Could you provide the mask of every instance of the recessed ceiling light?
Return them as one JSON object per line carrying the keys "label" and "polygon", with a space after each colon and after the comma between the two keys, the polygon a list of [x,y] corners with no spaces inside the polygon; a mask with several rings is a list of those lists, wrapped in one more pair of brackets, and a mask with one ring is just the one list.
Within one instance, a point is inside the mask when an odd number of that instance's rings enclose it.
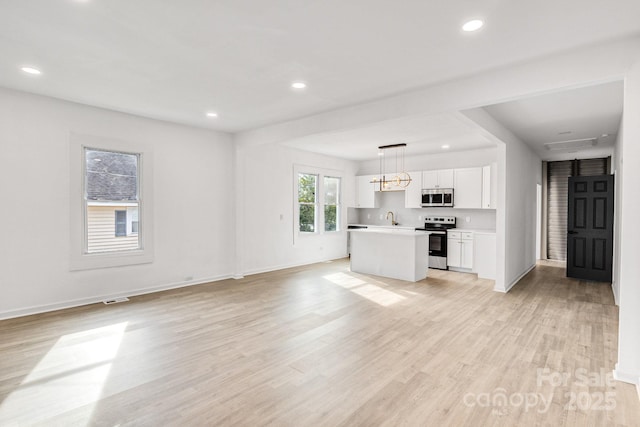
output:
{"label": "recessed ceiling light", "polygon": [[462,27],[463,31],[467,32],[471,32],[479,30],[484,24],[482,20],[474,19],[476,20],[471,20],[465,23]]}
{"label": "recessed ceiling light", "polygon": [[450,145],[446,144],[444,145],[442,145],[441,148],[444,149],[449,149],[450,147]]}
{"label": "recessed ceiling light", "polygon": [[21,70],[26,73],[33,75],[40,75],[41,73],[41,71],[35,68],[26,66],[24,67],[22,67]]}
{"label": "recessed ceiling light", "polygon": [[218,116],[219,115],[215,112],[214,112],[210,111],[212,112],[207,112],[206,115],[207,117],[212,118],[217,118]]}
{"label": "recessed ceiling light", "polygon": [[291,84],[291,87],[295,89],[304,89],[307,87],[306,83],[300,81],[296,81]]}

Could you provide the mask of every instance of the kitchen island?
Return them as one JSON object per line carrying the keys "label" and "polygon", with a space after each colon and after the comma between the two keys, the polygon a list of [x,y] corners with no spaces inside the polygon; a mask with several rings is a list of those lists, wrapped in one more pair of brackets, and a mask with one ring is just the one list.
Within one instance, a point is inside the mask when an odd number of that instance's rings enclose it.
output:
{"label": "kitchen island", "polygon": [[362,229],[350,230],[351,236],[351,271],[361,273],[369,274],[415,282],[427,278],[428,262],[428,232],[402,229],[386,229],[374,228],[372,229]]}

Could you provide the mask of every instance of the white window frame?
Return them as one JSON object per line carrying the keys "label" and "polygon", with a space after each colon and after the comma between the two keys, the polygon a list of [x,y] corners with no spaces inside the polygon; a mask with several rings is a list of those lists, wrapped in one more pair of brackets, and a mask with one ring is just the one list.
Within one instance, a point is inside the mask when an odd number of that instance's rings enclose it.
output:
{"label": "white window frame", "polygon": [[[293,168],[293,221],[294,245],[298,238],[311,238],[323,235],[339,235],[344,232],[343,215],[343,206],[342,199],[344,191],[344,174],[342,171],[295,164]],[[298,188],[298,174],[308,174],[317,176],[316,203],[315,232],[300,232]],[[340,178],[340,185],[338,197],[337,212],[337,230],[333,231],[325,231],[324,204],[325,206],[324,193],[324,177]]]}
{"label": "white window frame", "polygon": [[[71,271],[114,267],[150,263],[154,261],[153,188],[153,154],[152,145],[143,143],[122,141],[109,138],[72,133],[70,137],[70,148],[69,152],[70,168],[70,267]],[[141,202],[138,208],[139,228],[139,249],[123,251],[87,253],[87,213],[85,195],[85,152],[87,148],[91,149],[135,154],[139,154],[138,173],[138,188]]]}
{"label": "white window frame", "polygon": [[[337,233],[341,231],[342,227],[341,221],[342,215],[341,209],[342,207],[343,179],[342,177],[327,174],[322,177],[322,193],[323,201],[322,210],[323,220],[322,224],[323,232],[328,233]],[[324,199],[326,189],[324,187],[324,178],[329,178],[338,179],[339,181],[337,198],[336,199],[336,230],[331,230],[329,231],[325,230],[326,225],[325,210],[325,206],[335,206],[333,205],[328,205]]]}
{"label": "white window frame", "polygon": [[[126,235],[129,236],[138,236],[138,231],[133,231],[133,222],[138,222],[138,229],[140,225],[139,216],[140,215],[136,215],[137,219],[134,221],[133,208],[135,207],[131,206],[127,206],[126,208],[127,214],[126,219],[127,223],[126,227]],[[139,212],[139,204],[135,206],[137,212]]]}

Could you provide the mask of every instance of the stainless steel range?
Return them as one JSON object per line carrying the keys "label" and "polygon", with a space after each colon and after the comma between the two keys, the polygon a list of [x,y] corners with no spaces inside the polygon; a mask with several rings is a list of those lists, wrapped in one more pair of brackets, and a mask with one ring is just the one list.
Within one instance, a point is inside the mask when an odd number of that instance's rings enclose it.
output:
{"label": "stainless steel range", "polygon": [[425,226],[422,228],[416,228],[416,230],[429,231],[429,268],[431,268],[447,270],[447,230],[456,227],[456,218],[448,216],[439,216],[435,217],[425,217]]}

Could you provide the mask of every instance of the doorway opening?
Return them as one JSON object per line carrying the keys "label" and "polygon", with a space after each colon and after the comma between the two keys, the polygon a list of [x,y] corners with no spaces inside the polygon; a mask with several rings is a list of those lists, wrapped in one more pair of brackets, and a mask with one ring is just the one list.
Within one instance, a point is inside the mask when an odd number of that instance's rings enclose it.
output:
{"label": "doorway opening", "polygon": [[610,174],[611,166],[611,157],[582,159],[544,162],[543,169],[543,182],[541,208],[542,215],[540,236],[541,240],[540,255],[541,259],[563,262],[567,261],[568,250],[567,245],[569,234],[568,226],[569,218],[569,179],[573,177],[601,176]]}

